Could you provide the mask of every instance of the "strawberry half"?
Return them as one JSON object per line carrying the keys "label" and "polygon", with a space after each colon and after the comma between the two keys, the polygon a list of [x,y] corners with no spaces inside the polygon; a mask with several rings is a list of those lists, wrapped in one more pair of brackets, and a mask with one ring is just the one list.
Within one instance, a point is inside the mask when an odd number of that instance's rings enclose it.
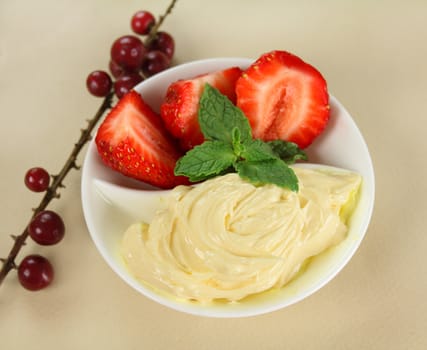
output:
{"label": "strawberry half", "polygon": [[301,149],[309,146],[318,135],[324,130],[330,115],[329,100],[326,82],[322,75],[313,67],[294,55],[284,51],[273,51],[263,55],[246,70],[236,83],[237,105],[249,119],[254,137],[267,141],[279,139],[296,143]]}
{"label": "strawberry half", "polygon": [[151,184],[161,188],[171,188],[179,184],[188,183],[185,177],[175,177],[174,172],[175,163],[182,154],[164,127],[160,117],[146,104],[138,93],[132,90],[124,96],[120,100],[107,116],[98,129],[95,141],[100,155],[105,164],[125,175]]}
{"label": "strawberry half", "polygon": [[224,70],[205,74],[186,80],[179,80],[171,84],[167,91],[165,99],[161,107],[161,116],[165,123],[166,127],[172,135],[179,139],[181,146],[184,150],[188,150],[203,142],[204,138],[198,122],[198,111],[199,101],[205,85],[207,83],[218,89],[221,93],[225,95],[234,103],[236,102],[235,84],[242,72],[240,68],[235,67]]}

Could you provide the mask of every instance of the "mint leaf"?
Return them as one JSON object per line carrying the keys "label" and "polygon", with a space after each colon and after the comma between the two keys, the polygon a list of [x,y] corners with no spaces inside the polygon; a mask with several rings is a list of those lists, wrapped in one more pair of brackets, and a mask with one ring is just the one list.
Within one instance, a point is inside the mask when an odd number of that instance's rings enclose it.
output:
{"label": "mint leaf", "polygon": [[282,140],[275,140],[267,142],[267,143],[275,154],[281,159],[288,164],[292,164],[299,160],[307,160],[307,156],[305,152],[299,148],[297,144],[291,142],[287,142]]}
{"label": "mint leaf", "polygon": [[216,89],[208,84],[206,84],[199,103],[198,119],[201,130],[206,139],[222,141],[231,144],[233,141],[232,131],[236,128],[240,131],[240,140],[243,142],[252,138],[251,128],[248,120],[241,110],[232,104],[230,100]]}
{"label": "mint leaf", "polygon": [[232,167],[237,158],[231,145],[220,141],[205,141],[204,143],[195,147],[178,160],[174,170],[175,175],[183,175],[188,177],[190,181],[195,182],[201,181],[217,175],[222,174]]}
{"label": "mint leaf", "polygon": [[247,141],[243,144],[243,148],[240,157],[248,161],[259,161],[263,160],[276,159],[278,158],[273,151],[269,145],[261,140],[257,139],[253,140]]}
{"label": "mint leaf", "polygon": [[235,167],[240,177],[256,185],[270,184],[274,184],[280,187],[288,188],[292,191],[298,192],[298,179],[293,170],[289,167],[281,159],[269,159],[271,160],[253,161],[241,161],[236,163]]}

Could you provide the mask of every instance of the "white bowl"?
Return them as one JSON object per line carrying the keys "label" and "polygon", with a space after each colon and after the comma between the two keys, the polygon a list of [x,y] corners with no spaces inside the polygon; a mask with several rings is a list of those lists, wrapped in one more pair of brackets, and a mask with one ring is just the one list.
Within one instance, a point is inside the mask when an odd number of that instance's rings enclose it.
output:
{"label": "white bowl", "polygon": [[[193,302],[185,302],[154,291],[138,282],[128,271],[119,254],[120,243],[125,229],[131,224],[138,221],[136,217],[108,201],[95,185],[98,180],[129,189],[129,194],[135,189],[153,189],[148,185],[125,177],[104,166],[98,156],[94,142],[90,143],[84,163],[82,175],[82,201],[84,214],[90,234],[97,248],[108,264],[121,278],[143,295],[161,304],[176,310],[197,315],[213,317],[237,317],[252,316],[278,310],[302,300],[318,290],[327,283],[346,265],[357,249],[365,235],[373,211],[375,186],[373,166],[367,146],[357,126],[349,114],[336,98],[330,96],[331,117],[325,132],[306,150],[311,163],[318,163],[347,169],[360,173],[363,177],[359,203],[353,215],[347,238],[342,243],[313,259],[306,271],[290,283],[278,291],[271,291],[234,303],[216,303],[208,306]],[[169,84],[179,79],[190,78],[197,75],[234,66],[247,67],[253,60],[241,58],[215,58],[191,62],[175,67],[144,81],[135,88],[157,112]]]}

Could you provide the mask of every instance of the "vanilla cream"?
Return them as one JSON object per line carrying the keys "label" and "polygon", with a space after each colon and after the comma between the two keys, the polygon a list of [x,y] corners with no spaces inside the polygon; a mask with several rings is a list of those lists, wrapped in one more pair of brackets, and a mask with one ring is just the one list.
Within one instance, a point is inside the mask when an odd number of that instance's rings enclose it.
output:
{"label": "vanilla cream", "polygon": [[180,186],[172,190],[165,209],[158,212],[151,223],[140,223],[130,226],[124,235],[121,250],[122,255],[131,273],[142,282],[181,298],[206,302],[218,299],[237,301],[249,295],[284,286],[296,275],[308,258],[312,257],[341,242],[346,236],[347,228],[346,223],[361,182],[361,176],[347,171],[325,171],[293,167],[299,181],[299,189],[297,193],[271,185],[257,187],[242,180],[237,174],[229,174],[206,181],[194,187]]}

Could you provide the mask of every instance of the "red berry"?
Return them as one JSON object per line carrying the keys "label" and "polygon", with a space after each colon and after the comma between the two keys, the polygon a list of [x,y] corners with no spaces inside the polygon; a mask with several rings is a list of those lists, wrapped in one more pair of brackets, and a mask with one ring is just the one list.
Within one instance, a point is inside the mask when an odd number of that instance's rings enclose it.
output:
{"label": "red berry", "polygon": [[55,244],[59,242],[63,239],[65,232],[65,227],[63,221],[59,215],[54,212],[49,210],[45,210],[37,214],[31,221],[28,227],[29,234],[33,240],[42,245],[51,245]]}
{"label": "red berry", "polygon": [[18,278],[21,285],[25,288],[29,290],[34,291],[42,289],[48,286],[52,282],[54,275],[54,271],[52,266],[50,262],[44,257],[39,255],[33,254],[28,256],[23,259],[18,268]]}
{"label": "red berry", "polygon": [[118,65],[127,70],[134,70],[139,68],[142,62],[144,56],[146,52],[146,48],[142,42],[138,37],[131,35],[127,35],[119,38],[115,40],[111,48],[111,59],[117,63]]}
{"label": "red berry", "polygon": [[133,31],[137,34],[143,35],[147,35],[150,31],[150,30],[155,23],[155,18],[152,13],[151,13],[147,11],[139,11],[134,14],[134,15],[131,20],[131,27]]}
{"label": "red berry", "polygon": [[132,88],[143,80],[143,77],[138,73],[129,73],[131,74],[126,74],[121,76],[115,81],[114,86],[114,90],[118,98],[122,97],[132,89]]}
{"label": "red berry", "polygon": [[162,71],[170,67],[170,59],[166,54],[161,51],[156,50],[154,51],[149,51],[145,56],[142,64],[141,69],[145,77],[149,77]]}
{"label": "red berry", "polygon": [[104,71],[98,70],[89,74],[86,80],[86,85],[89,92],[93,95],[99,97],[104,97],[110,92],[112,85],[112,81],[108,73]]}
{"label": "red berry", "polygon": [[172,36],[166,32],[159,31],[156,35],[152,42],[149,45],[149,51],[158,50],[162,51],[163,52],[171,59],[172,59],[174,53],[175,45],[174,40]]}
{"label": "red berry", "polygon": [[118,65],[115,61],[111,60],[110,59],[109,65],[109,69],[114,78],[117,78],[121,76],[125,71],[122,67]]}
{"label": "red berry", "polygon": [[138,73],[139,69],[139,68],[131,70],[127,69],[125,69],[117,64],[115,61],[111,60],[110,59],[109,65],[109,69],[111,73],[116,79],[123,75],[127,75],[135,73]]}
{"label": "red berry", "polygon": [[45,191],[49,187],[50,177],[47,171],[44,169],[40,167],[35,167],[30,169],[29,169],[25,175],[24,182],[25,180],[25,185],[32,191],[37,192],[41,192]]}

